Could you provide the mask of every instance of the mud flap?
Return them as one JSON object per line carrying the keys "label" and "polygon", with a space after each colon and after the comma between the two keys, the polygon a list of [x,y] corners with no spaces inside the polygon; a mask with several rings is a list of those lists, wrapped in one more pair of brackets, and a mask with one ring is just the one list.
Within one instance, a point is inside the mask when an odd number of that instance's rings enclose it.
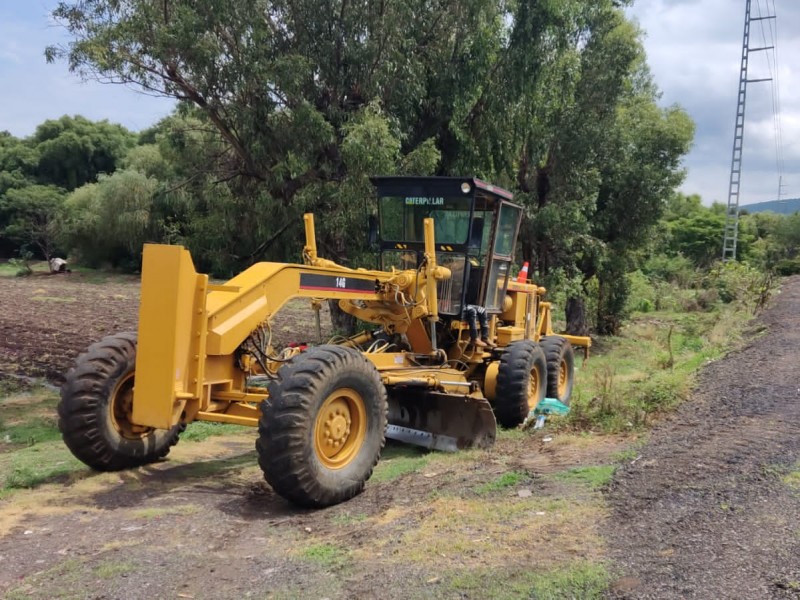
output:
{"label": "mud flap", "polygon": [[423,392],[405,389],[395,391],[389,395],[389,410],[386,437],[399,441],[433,449],[452,451],[469,448],[488,448],[494,444],[496,436],[496,421],[490,405],[486,399],[467,395],[461,395],[436,392]]}

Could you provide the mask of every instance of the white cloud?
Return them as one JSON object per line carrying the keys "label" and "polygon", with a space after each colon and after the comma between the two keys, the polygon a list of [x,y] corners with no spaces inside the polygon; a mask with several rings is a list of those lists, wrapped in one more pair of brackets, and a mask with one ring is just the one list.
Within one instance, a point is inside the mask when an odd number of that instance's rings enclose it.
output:
{"label": "white cloud", "polygon": [[[727,0],[640,0],[627,12],[637,19],[646,33],[644,42],[655,81],[663,93],[662,104],[680,104],[697,123],[695,145],[686,159],[687,178],[682,188],[685,193],[700,193],[706,203],[716,200],[727,201],[744,23],[744,4]],[[752,22],[750,48],[763,46],[777,25],[780,68],[781,118],[785,164],[784,194],[800,197],[800,91],[795,84],[800,65],[800,3],[776,0],[778,21]],[[741,204],[774,199],[778,185],[771,89],[769,84],[752,84],[748,84],[741,195]],[[770,77],[766,51],[750,54],[748,78]],[[773,6],[772,0],[752,0],[752,15],[767,14],[767,5]]]}

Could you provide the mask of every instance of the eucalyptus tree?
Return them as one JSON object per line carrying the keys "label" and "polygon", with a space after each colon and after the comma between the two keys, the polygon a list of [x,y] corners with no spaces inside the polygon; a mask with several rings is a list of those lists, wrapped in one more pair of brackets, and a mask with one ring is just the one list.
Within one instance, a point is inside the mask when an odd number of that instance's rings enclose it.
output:
{"label": "eucalyptus tree", "polygon": [[[659,213],[665,191],[680,178],[679,160],[692,130],[681,110],[658,110],[637,29],[624,18],[624,0],[239,0],[73,0],[60,2],[53,13],[73,37],[66,46],[47,48],[48,60],[66,59],[73,71],[85,77],[123,83],[180,101],[179,117],[194,124],[186,130],[174,120],[162,134],[161,148],[179,156],[194,200],[189,238],[216,259],[215,271],[233,270],[265,255],[283,259],[297,247],[299,212],[312,208],[318,215],[322,247],[340,261],[357,258],[369,173],[474,174],[513,188],[527,208],[521,248],[545,276],[554,269],[581,283],[597,275],[602,285],[613,285],[622,255],[634,247]],[[614,219],[628,218],[632,234],[630,243],[614,235]]]}

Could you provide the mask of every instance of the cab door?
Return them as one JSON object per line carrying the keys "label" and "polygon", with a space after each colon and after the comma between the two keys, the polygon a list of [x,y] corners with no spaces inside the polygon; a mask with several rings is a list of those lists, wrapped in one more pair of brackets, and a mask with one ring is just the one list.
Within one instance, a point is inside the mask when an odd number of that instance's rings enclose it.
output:
{"label": "cab door", "polygon": [[513,260],[516,243],[522,215],[522,210],[520,206],[503,201],[500,205],[495,225],[492,247],[487,263],[487,275],[484,287],[484,300],[483,305],[490,313],[500,313],[505,295],[511,264]]}

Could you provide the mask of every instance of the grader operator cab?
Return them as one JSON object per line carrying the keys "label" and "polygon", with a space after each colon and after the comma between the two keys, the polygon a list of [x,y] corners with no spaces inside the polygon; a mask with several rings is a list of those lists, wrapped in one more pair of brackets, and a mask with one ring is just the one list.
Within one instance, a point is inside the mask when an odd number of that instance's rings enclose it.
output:
{"label": "grader operator cab", "polygon": [[[554,334],[544,288],[509,277],[522,213],[509,192],[472,178],[379,177],[372,180],[378,191],[380,270],[350,269],[317,256],[313,215],[306,215],[303,264],[258,262],[223,285],[211,284],[207,275],[196,273],[188,250],[178,246],[148,244],[144,246],[138,333],[119,333],[92,345],[67,375],[58,409],[60,431],[73,454],[92,468],[107,471],[140,466],[164,458],[188,423],[199,420],[258,426],[257,454],[266,479],[277,493],[302,506],[323,507],[347,500],[360,492],[378,460],[386,437],[443,450],[492,446],[497,426],[516,427],[546,395],[568,404],[574,376],[573,346],[589,349],[590,338]],[[272,322],[284,302],[295,297],[308,298],[318,317],[321,300],[338,300],[341,309],[374,326],[336,344],[278,348],[273,345]],[[482,305],[489,316],[488,347],[472,345],[462,314],[466,304]]]}

